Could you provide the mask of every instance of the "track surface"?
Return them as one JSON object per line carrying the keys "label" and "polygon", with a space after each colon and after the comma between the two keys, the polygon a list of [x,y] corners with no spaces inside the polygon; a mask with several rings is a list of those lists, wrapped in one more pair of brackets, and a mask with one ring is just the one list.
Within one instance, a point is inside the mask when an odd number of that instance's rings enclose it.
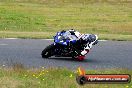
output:
{"label": "track surface", "polygon": [[41,51],[48,45],[52,43],[53,42],[49,40],[33,39],[0,39],[0,65],[3,66],[10,66],[14,64],[15,63],[20,63],[27,67],[33,67],[37,68],[44,67],[64,67],[72,69],[76,69],[77,67],[81,66],[86,69],[90,69],[107,68],[125,68],[132,69],[132,41],[109,41],[99,42],[99,44],[93,47],[91,51],[87,56],[85,60],[81,62],[73,60],[70,58],[58,58],[42,59],[40,53],[41,55]]}

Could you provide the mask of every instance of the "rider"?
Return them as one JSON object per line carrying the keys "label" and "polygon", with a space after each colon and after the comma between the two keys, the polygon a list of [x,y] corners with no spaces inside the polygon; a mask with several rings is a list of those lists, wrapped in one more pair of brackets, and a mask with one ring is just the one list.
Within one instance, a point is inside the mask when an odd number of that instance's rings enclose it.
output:
{"label": "rider", "polygon": [[89,51],[93,44],[94,45],[98,43],[98,42],[97,38],[98,39],[97,35],[91,34],[82,34],[77,31],[76,31],[73,29],[70,30],[66,31],[61,31],[63,32],[67,32],[68,33],[69,31],[70,35],[68,37],[69,39],[73,41],[73,40],[77,41],[78,45],[84,43],[88,46],[86,46],[84,47],[80,54],[82,55],[86,55]]}

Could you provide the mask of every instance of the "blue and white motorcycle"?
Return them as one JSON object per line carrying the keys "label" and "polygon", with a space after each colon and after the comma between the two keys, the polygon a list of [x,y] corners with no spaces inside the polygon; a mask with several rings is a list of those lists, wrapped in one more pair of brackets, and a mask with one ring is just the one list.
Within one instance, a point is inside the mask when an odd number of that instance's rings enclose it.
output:
{"label": "blue and white motorcycle", "polygon": [[[42,54],[41,52],[42,58],[48,58],[52,56],[59,57],[71,57],[75,59],[80,61],[84,60],[86,55],[92,47],[92,45],[93,45],[97,44],[98,40],[98,37],[96,35],[92,34],[91,33],[91,37],[95,37],[93,41],[89,43],[87,41],[83,41],[83,37],[86,38],[88,38],[82,35],[82,39],[81,37],[78,41],[76,37],[77,36],[72,36],[70,32],[66,31],[60,31],[62,32],[57,32],[56,36],[54,36],[54,43],[53,43],[45,48],[42,52]],[[85,54],[81,54],[84,53],[84,47],[86,50]]]}

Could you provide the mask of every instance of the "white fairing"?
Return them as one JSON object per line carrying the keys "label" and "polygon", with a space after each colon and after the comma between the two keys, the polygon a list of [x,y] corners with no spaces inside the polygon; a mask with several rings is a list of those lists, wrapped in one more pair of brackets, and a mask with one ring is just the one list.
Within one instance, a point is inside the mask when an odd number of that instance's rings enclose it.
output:
{"label": "white fairing", "polygon": [[78,39],[80,39],[81,35],[82,34],[77,31],[75,33],[75,34]]}
{"label": "white fairing", "polygon": [[86,55],[88,52],[85,50],[84,49],[81,53],[81,55]]}

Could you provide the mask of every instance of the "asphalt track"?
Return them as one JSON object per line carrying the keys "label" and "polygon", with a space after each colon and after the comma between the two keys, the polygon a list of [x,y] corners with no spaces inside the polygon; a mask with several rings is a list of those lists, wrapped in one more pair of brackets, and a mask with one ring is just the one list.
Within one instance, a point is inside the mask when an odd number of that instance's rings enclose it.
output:
{"label": "asphalt track", "polygon": [[35,39],[0,39],[0,66],[7,66],[7,67],[11,66],[16,63],[20,64],[20,63],[29,68],[32,67],[38,68],[43,67],[65,67],[71,69],[76,69],[80,66],[81,66],[86,69],[92,69],[117,68],[125,68],[132,69],[132,41],[102,41],[97,44],[99,45],[94,46],[89,54],[87,55],[85,60],[80,62],[72,59],[70,58],[55,58],[53,57],[48,59],[44,58],[46,59],[41,58],[41,51],[48,45],[52,43],[52,41],[51,40]]}

